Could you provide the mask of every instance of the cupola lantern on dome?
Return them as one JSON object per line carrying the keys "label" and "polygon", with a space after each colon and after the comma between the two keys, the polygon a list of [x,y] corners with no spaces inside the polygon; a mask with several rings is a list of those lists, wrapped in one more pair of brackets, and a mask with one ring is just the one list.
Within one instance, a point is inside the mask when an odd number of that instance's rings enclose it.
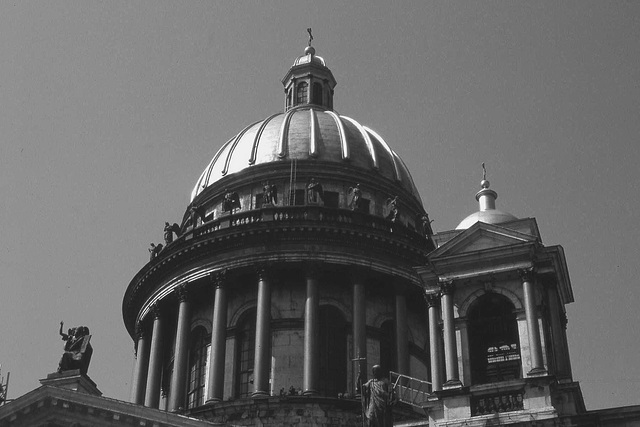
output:
{"label": "cupola lantern on dome", "polygon": [[331,71],[326,65],[325,60],[321,57],[316,55],[316,50],[310,45],[313,38],[310,27],[308,28],[309,36],[309,41],[303,55],[298,57],[282,80],[284,86],[285,98],[285,111],[298,106],[311,104],[325,109],[331,111],[333,110],[333,95],[336,81]]}
{"label": "cupola lantern on dome", "polygon": [[465,218],[456,228],[456,230],[465,230],[477,222],[482,222],[490,224],[496,224],[510,221],[518,219],[514,215],[496,209],[496,205],[497,193],[489,188],[491,183],[486,178],[486,171],[485,164],[482,162],[483,174],[483,179],[481,182],[481,190],[476,193],[475,197],[479,204],[479,211],[472,214]]}

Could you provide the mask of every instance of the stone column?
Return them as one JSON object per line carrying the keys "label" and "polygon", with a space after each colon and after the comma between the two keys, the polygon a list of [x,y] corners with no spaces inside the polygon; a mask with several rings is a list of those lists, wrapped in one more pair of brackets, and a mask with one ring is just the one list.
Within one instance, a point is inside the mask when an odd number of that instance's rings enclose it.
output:
{"label": "stone column", "polygon": [[215,284],[214,308],[213,312],[212,323],[211,353],[209,367],[208,390],[207,403],[222,401],[223,397],[224,383],[224,376],[226,345],[227,313],[227,300],[225,284],[226,271],[220,271],[211,279]]}
{"label": "stone column", "polygon": [[395,319],[396,351],[397,369],[399,374],[408,375],[409,371],[408,335],[408,330],[407,309],[405,291],[404,287],[400,287],[396,289],[395,300]]}
{"label": "stone column", "polygon": [[137,346],[136,353],[136,359],[133,378],[131,396],[130,402],[141,405],[145,403],[144,402],[149,361],[149,343],[148,336],[145,332],[141,323],[138,323],[136,327]]}
{"label": "stone column", "polygon": [[438,310],[438,303],[440,298],[438,294],[430,293],[432,294],[426,294],[425,297],[428,307],[429,335],[430,361],[431,375],[432,391],[438,391],[442,390],[442,378],[440,332]]}
{"label": "stone column", "polygon": [[352,275],[353,291],[353,342],[355,357],[355,361],[357,362],[358,372],[354,373],[355,382],[357,382],[357,376],[359,372],[362,383],[366,383],[367,379],[367,367],[366,363],[367,355],[366,316],[366,300],[365,287],[362,274],[357,272]]}
{"label": "stone column", "polygon": [[441,299],[443,327],[446,374],[446,381],[442,388],[452,388],[461,387],[462,385],[459,379],[459,374],[457,356],[457,350],[454,321],[453,300],[454,285],[453,281],[448,281],[441,284],[441,289],[442,295]]}
{"label": "stone column", "polygon": [[254,366],[254,391],[251,397],[269,397],[270,359],[271,334],[270,325],[271,318],[270,314],[271,302],[271,284],[266,271],[262,268],[259,272],[257,309]]}
{"label": "stone column", "polygon": [[306,290],[305,313],[304,358],[304,367],[303,390],[304,395],[318,395],[319,364],[319,288],[318,277],[319,273],[317,265],[311,264],[306,267]]}
{"label": "stone column", "polygon": [[175,412],[184,406],[185,393],[188,371],[188,358],[190,327],[190,303],[187,296],[186,285],[183,284],[177,287],[176,291],[179,303],[174,355],[174,366],[171,381],[168,408],[168,412]]}
{"label": "stone column", "polygon": [[153,317],[153,327],[151,341],[146,391],[144,404],[145,406],[158,409],[160,398],[160,392],[162,368],[162,354],[164,327],[164,322],[159,307],[155,304],[151,310]]}
{"label": "stone column", "polygon": [[529,344],[531,356],[532,368],[528,375],[538,375],[545,374],[546,370],[544,367],[539,327],[538,323],[534,284],[534,277],[533,268],[520,270],[523,288],[526,320],[529,339]]}

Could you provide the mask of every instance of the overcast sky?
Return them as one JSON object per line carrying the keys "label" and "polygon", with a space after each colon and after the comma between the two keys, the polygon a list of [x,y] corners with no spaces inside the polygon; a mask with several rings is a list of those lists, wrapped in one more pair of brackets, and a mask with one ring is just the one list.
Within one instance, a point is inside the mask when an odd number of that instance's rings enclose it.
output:
{"label": "overcast sky", "polygon": [[637,404],[640,387],[638,308],[640,304],[639,196],[640,130],[640,2],[567,1],[439,2],[416,1],[282,2],[94,2],[84,1],[0,2],[0,218],[4,225],[0,240],[0,361],[3,375],[11,371],[10,398],[15,398],[39,386],[38,380],[56,369],[63,346],[57,331],[61,319],[68,326],[86,325],[91,329],[94,352],[89,374],[106,396],[128,400],[133,362],[133,342],[124,329],[120,304],[129,281],[148,260],[148,243],[162,241],[162,224],[181,220],[195,182],[221,144],[249,124],[282,110],[284,95],[280,80],[307,43],[306,27],[313,27],[317,54],[323,56],[338,81],[334,102],[336,111],[376,130],[407,163],[437,232],[451,229],[478,207],[474,197],[482,177],[481,162],[485,162],[499,208],[520,217],[536,217],[545,244],[564,246],[576,301],[568,306],[568,335],[575,380],[580,381],[588,409]]}

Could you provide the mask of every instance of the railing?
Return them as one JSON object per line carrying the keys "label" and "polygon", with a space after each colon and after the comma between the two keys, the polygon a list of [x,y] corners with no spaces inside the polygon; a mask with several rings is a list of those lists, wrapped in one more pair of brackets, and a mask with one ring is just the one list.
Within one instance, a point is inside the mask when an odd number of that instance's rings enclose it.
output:
{"label": "railing", "polygon": [[523,409],[523,390],[482,396],[474,396],[471,400],[471,404],[472,416],[483,415],[505,412],[521,410]]}
{"label": "railing", "polygon": [[388,232],[408,239],[419,245],[427,243],[425,238],[418,233],[399,223],[394,223],[377,216],[354,211],[316,206],[278,206],[247,211],[243,211],[222,216],[204,223],[194,230],[190,230],[175,240],[176,243],[180,241],[189,240],[193,238],[210,234],[222,229],[237,227],[258,223],[271,222],[281,223],[295,221],[305,221],[320,222],[326,224],[349,224]]}
{"label": "railing", "polygon": [[431,383],[390,371],[390,381],[393,386],[393,390],[397,400],[404,403],[420,408],[424,408],[427,404],[428,399],[431,395]]}

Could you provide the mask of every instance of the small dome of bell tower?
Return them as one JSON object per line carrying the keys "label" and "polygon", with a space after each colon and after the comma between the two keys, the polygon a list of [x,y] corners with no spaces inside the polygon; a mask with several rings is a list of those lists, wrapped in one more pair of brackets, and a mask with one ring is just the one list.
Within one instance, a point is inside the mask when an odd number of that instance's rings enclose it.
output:
{"label": "small dome of bell tower", "polygon": [[330,69],[327,67],[324,59],[316,54],[316,49],[310,45],[313,39],[310,28],[308,28],[309,37],[308,46],[304,49],[304,54],[298,57],[282,80],[284,86],[285,98],[285,111],[298,106],[305,105],[311,105],[320,107],[330,111],[333,111],[333,95],[336,81]]}

